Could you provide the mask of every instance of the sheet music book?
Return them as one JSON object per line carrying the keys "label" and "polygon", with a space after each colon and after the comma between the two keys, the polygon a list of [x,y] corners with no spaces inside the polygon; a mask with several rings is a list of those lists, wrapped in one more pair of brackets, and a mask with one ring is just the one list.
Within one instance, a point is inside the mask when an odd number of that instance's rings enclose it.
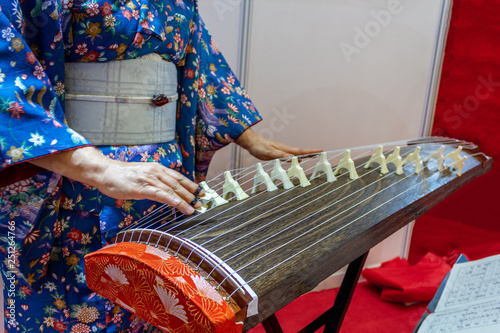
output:
{"label": "sheet music book", "polygon": [[414,332],[424,333],[500,333],[500,254],[475,261],[469,262],[462,255],[443,282],[436,295],[427,308],[430,314],[426,313]]}

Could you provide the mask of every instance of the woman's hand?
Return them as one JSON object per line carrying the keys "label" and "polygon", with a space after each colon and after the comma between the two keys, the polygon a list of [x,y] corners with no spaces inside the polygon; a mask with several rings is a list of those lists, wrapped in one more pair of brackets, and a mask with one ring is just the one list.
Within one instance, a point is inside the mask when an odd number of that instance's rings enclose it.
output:
{"label": "woman's hand", "polygon": [[291,157],[297,155],[315,154],[324,151],[319,149],[306,149],[289,146],[283,143],[264,138],[256,133],[250,128],[245,130],[235,142],[237,144],[248,151],[253,156],[261,160],[268,160]]}
{"label": "woman's hand", "polygon": [[192,194],[197,190],[198,185],[179,173],[156,163],[143,163],[133,162],[129,163],[113,160],[103,155],[96,149],[91,146],[58,153],[31,161],[31,163],[70,178],[95,187],[106,195],[118,199],[133,199],[138,200],[147,199],[165,203],[179,209],[182,213],[189,214],[194,213],[194,209],[199,207],[201,203],[197,202],[193,209],[189,204],[196,197]]}

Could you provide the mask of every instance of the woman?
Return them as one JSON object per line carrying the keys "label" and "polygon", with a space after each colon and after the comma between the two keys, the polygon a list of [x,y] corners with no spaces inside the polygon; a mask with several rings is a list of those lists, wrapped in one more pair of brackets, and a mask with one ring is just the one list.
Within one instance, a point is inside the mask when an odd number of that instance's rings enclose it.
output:
{"label": "woman", "polygon": [[[2,272],[5,286],[6,331],[80,332],[113,331],[147,331],[149,327],[127,311],[93,293],[86,287],[83,256],[100,248],[121,229],[151,211],[160,203],[166,203],[187,214],[193,213],[192,203],[198,186],[193,180],[203,180],[209,163],[216,149],[234,141],[259,159],[270,159],[314,152],[291,147],[259,137],[249,128],[260,120],[260,116],[223,58],[198,15],[196,1],[167,0],[149,1],[123,0],[52,1],[48,0],[0,0],[0,128],[1,172],[0,248],[2,257]],[[177,139],[167,142],[133,146],[95,146],[64,124],[64,62],[103,62],[136,58],[155,52],[177,66],[178,81]],[[217,110],[218,126],[210,126],[207,111]]]}

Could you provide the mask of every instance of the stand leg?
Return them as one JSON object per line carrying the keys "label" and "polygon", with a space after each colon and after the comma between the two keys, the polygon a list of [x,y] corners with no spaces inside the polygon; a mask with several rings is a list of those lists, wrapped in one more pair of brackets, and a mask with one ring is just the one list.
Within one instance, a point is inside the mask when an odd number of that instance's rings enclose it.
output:
{"label": "stand leg", "polygon": [[281,327],[275,314],[272,315],[262,322],[262,324],[266,332],[267,333],[283,333],[283,331]]}
{"label": "stand leg", "polygon": [[357,283],[362,271],[368,252],[367,252],[349,264],[347,271],[345,275],[338,293],[335,299],[333,307],[326,311],[312,322],[298,332],[300,333],[311,333],[315,332],[324,325],[325,325],[324,333],[338,333],[348,308]]}

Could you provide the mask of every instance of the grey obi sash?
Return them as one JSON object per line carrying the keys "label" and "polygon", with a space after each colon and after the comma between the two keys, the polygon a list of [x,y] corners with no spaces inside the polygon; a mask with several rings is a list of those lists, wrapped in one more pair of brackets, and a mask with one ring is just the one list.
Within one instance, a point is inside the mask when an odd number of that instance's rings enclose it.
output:
{"label": "grey obi sash", "polygon": [[68,126],[86,138],[95,145],[136,145],[168,142],[175,138],[175,130],[177,90],[177,72],[176,67],[172,62],[146,59],[134,59],[132,60],[114,61],[102,63],[66,63],[65,86],[66,109],[65,113]]}

